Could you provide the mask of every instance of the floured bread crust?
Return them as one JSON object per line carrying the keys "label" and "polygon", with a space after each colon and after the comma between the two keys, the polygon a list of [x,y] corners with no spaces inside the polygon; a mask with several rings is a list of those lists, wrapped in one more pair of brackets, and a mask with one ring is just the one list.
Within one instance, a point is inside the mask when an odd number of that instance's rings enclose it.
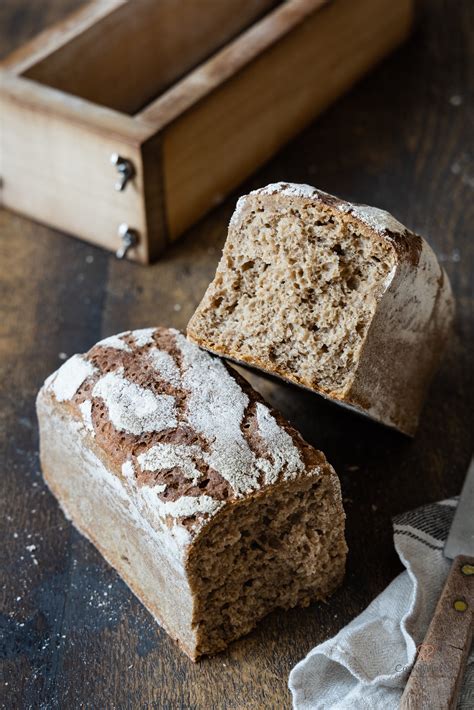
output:
{"label": "floured bread crust", "polygon": [[[152,328],[119,334],[101,341],[84,355],[75,355],[47,379],[38,397],[42,467],[46,479],[72,521],[94,542],[155,616],[191,657],[215,652],[252,627],[260,617],[276,606],[290,606],[327,596],[342,578],[346,549],[343,535],[344,521],[338,480],[322,453],[312,448],[237,375],[221,361],[189,342],[180,332],[170,329]],[[327,544],[333,546],[336,562],[328,573],[294,594],[297,584],[289,581],[285,599],[274,598],[268,608],[261,604],[244,618],[251,604],[241,592],[239,621],[225,621],[222,610],[207,593],[224,582],[221,578],[203,583],[201,571],[208,565],[207,580],[213,579],[214,561],[207,548],[206,534],[229,540],[222,557],[229,561],[228,585],[232,586],[237,576],[230,569],[243,564],[241,586],[248,590],[247,570],[232,547],[240,534],[233,520],[249,521],[262,506],[271,503],[285,511],[285,497],[294,489],[301,497],[293,501],[293,515],[305,506],[297,502],[306,499],[314,515],[326,516]],[[254,565],[264,566],[267,575],[273,570],[253,547]],[[117,523],[128,526],[127,536],[118,537]],[[286,521],[277,534],[292,534]],[[155,591],[153,579],[161,581]]]}
{"label": "floured bread crust", "polygon": [[190,339],[210,351],[259,368],[331,398],[413,436],[415,432],[426,391],[441,356],[450,331],[454,307],[449,281],[428,244],[388,213],[376,208],[349,203],[308,185],[277,183],[253,192],[239,200],[230,224],[228,237],[216,275],[186,330]]}

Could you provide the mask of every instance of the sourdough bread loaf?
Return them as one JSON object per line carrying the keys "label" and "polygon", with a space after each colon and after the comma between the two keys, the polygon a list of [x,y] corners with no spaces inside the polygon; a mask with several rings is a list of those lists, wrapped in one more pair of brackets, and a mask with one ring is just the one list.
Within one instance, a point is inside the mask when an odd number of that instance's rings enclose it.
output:
{"label": "sourdough bread loaf", "polygon": [[261,369],[357,409],[379,421],[411,435],[415,433],[425,394],[448,338],[454,307],[449,281],[428,244],[386,212],[370,207],[349,203],[307,185],[280,183],[254,191],[240,199],[230,223],[228,236],[217,272],[187,328],[189,339],[212,352]]}
{"label": "sourdough bread loaf", "polygon": [[69,519],[91,540],[162,626],[192,659],[224,649],[229,642],[251,630],[264,615],[276,608],[286,608],[326,599],[342,580],[345,562],[344,519],[338,478],[322,453],[311,447],[236,374],[221,361],[190,343],[178,331],[160,328],[121,333],[100,342],[85,355],[75,355],[47,379],[37,398],[43,476]]}

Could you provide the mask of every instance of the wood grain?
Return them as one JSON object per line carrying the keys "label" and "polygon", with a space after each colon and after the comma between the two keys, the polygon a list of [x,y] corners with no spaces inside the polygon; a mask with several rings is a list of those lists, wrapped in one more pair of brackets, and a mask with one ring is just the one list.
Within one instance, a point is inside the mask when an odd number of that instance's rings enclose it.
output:
{"label": "wood grain", "polygon": [[[321,0],[310,0],[300,5],[284,5],[261,23],[266,27],[255,27],[254,38],[251,31],[233,48],[226,48],[205,67],[198,69],[203,79],[196,84],[203,87],[216,76],[229,73],[228,81],[219,81],[212,94],[177,117],[165,131],[163,142],[165,192],[170,239],[174,239],[225,196],[307,124],[309,118],[320,114],[382,58],[407,37],[412,27],[413,5],[412,0],[357,0],[337,0],[324,6]],[[166,96],[155,106],[150,106],[143,114],[149,120],[160,115],[159,104],[174,105]],[[261,50],[262,37],[268,37],[269,48]],[[246,60],[257,50],[257,56],[251,63]],[[169,94],[179,94],[179,86]]]}
{"label": "wood grain", "polygon": [[[160,0],[94,0],[11,55],[0,68],[0,111],[2,115],[0,204],[49,225],[115,251],[119,245],[118,226],[124,222],[138,234],[138,246],[127,251],[127,259],[147,262],[191,225],[383,57],[406,38],[412,26],[414,0],[358,0],[357,6],[350,0],[226,0],[225,4],[217,0]],[[135,175],[125,190],[117,193],[111,184],[110,156],[118,153],[132,162]]]}
{"label": "wood grain", "polygon": [[[93,548],[70,527],[41,480],[38,467],[34,396],[45,376],[60,364],[59,353],[83,352],[102,336],[131,327],[161,324],[184,328],[214,273],[237,194],[231,196],[165,253],[163,260],[146,269],[131,263],[119,263],[105,252],[4,211],[0,213],[0,393],[1,476],[0,485],[1,594],[0,599],[1,646],[0,708],[115,708],[257,710],[291,708],[287,684],[288,670],[316,644],[331,636],[356,615],[402,570],[393,548],[391,522],[393,514],[459,493],[473,446],[472,355],[473,335],[471,283],[474,165],[467,147],[472,133],[473,58],[471,37],[474,30],[473,2],[432,0],[428,14],[414,38],[309,128],[240,189],[244,192],[278,179],[308,182],[346,198],[380,205],[429,238],[446,267],[458,301],[455,330],[445,361],[433,384],[416,439],[410,441],[305,392],[253,375],[252,383],[297,426],[311,443],[323,449],[342,478],[350,551],[345,585],[327,604],[270,616],[256,631],[219,656],[194,666],[182,655]],[[3,0],[0,51],[3,55],[64,12],[63,0]],[[20,5],[26,25],[16,18]]]}
{"label": "wood grain", "polygon": [[[39,42],[34,41],[33,60],[17,62],[25,76],[65,92],[79,96],[91,102],[133,115],[179,78],[276,4],[278,0],[226,0],[225,4],[217,0],[183,0],[178,7],[175,0],[136,0],[132,3],[121,0],[97,0],[84,7],[77,19],[81,30],[71,35],[67,31],[73,24],[67,19]],[[45,42],[48,48],[35,50],[38,44],[41,48]],[[25,57],[29,51],[21,50],[21,57]]]}
{"label": "wood grain", "polygon": [[474,557],[459,555],[453,562],[425,638],[417,650],[417,657],[401,699],[400,710],[455,710],[465,668],[473,637],[474,627]]}
{"label": "wood grain", "polygon": [[[5,206],[25,214],[34,215],[36,219],[60,229],[68,230],[73,223],[75,233],[84,239],[114,251],[121,245],[117,227],[123,222],[128,223],[142,235],[147,231],[142,197],[143,187],[140,147],[135,124],[128,117],[102,110],[72,97],[66,102],[51,89],[31,82],[0,74],[2,85],[0,108],[4,129],[0,137],[1,165],[0,202]],[[135,177],[124,192],[117,192],[114,188],[117,173],[109,160],[114,151],[131,159],[135,167]],[[143,262],[148,261],[148,242],[143,237],[134,253],[136,259]],[[58,112],[52,109],[57,101]],[[78,103],[81,109],[77,121]]]}

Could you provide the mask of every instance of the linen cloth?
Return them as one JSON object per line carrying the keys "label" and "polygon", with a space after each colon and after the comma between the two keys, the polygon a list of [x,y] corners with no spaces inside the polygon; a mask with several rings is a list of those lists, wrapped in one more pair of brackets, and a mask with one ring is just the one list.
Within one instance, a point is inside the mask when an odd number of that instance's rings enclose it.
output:
{"label": "linen cloth", "polygon": [[[406,569],[357,617],[332,638],[314,648],[290,673],[289,684],[293,699],[293,710],[394,710],[399,707],[400,699],[415,657],[417,646],[422,643],[451,564],[442,554],[445,540],[448,534],[458,499],[454,498],[427,505],[394,518],[394,544],[399,557]],[[471,650],[458,706],[458,710],[474,710],[474,654]]]}

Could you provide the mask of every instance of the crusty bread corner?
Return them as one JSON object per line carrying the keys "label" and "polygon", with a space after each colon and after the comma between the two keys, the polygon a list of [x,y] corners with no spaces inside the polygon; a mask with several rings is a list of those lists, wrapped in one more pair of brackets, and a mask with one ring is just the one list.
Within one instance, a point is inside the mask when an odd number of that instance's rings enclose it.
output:
{"label": "crusty bread corner", "polygon": [[216,274],[189,323],[186,334],[190,340],[213,353],[255,367],[352,408],[406,434],[414,436],[426,393],[449,337],[455,307],[448,278],[427,242],[382,210],[344,201],[310,186],[279,183],[255,191],[239,199]]}

